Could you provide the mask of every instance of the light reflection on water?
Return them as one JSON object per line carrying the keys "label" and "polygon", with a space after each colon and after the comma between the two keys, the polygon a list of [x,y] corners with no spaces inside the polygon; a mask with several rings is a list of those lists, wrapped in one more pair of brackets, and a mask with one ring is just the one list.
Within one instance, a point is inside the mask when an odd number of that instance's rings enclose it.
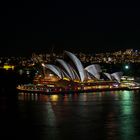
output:
{"label": "light reflection on water", "polygon": [[[42,139],[91,139],[91,137],[94,139],[105,139],[110,140],[122,139],[127,140],[139,139],[140,136],[138,132],[140,131],[140,108],[139,110],[140,102],[140,95],[139,91],[107,91],[105,92],[81,93],[70,94],[56,95],[47,95],[28,93],[19,93],[18,98],[18,107],[20,114],[20,116],[25,115],[29,116],[24,120],[25,122],[28,117],[30,117],[30,121],[29,125],[34,125]],[[24,109],[24,112],[20,111]],[[30,115],[28,114],[30,111]]]}
{"label": "light reflection on water", "polygon": [[[102,101],[104,99],[108,99],[110,98],[114,100],[120,100],[118,99],[125,100],[130,97],[128,96],[134,96],[129,94],[134,93],[134,91],[107,91],[105,92],[101,92],[85,93],[81,93],[65,94],[60,95],[58,94],[48,95],[33,93],[24,93],[22,92],[18,94],[18,100],[23,101],[46,101],[47,103],[48,99],[50,101],[59,101],[64,99],[66,101],[71,101],[69,100],[76,101],[88,101],[97,100]],[[136,91],[135,93],[137,93]]]}

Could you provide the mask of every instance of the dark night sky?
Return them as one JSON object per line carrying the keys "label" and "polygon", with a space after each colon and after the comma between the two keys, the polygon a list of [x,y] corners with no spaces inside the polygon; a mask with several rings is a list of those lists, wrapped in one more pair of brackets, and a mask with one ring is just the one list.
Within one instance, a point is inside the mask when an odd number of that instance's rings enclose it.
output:
{"label": "dark night sky", "polygon": [[10,53],[14,55],[18,55],[22,54],[24,55],[32,53],[33,51],[40,52],[46,51],[50,51],[53,45],[54,51],[61,51],[64,49],[71,51],[93,52],[116,50],[128,48],[140,48],[140,9],[136,8],[95,8],[93,3],[72,2],[56,1],[52,1],[45,3],[37,3],[39,2],[29,3],[24,2],[18,3],[13,3],[13,1],[7,5],[2,7],[0,16],[1,20],[0,24],[1,26],[0,34],[1,32],[0,45],[0,55],[9,55]]}

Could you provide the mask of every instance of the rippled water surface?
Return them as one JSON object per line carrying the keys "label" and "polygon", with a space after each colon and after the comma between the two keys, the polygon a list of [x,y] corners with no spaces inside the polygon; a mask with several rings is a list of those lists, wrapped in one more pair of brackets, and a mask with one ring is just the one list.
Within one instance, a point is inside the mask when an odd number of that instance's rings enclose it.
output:
{"label": "rippled water surface", "polygon": [[1,125],[0,126],[2,130],[1,132],[1,136],[14,138],[23,139],[29,139],[52,140],[74,140],[72,139],[86,140],[90,139],[99,140],[99,139],[104,140],[139,140],[140,138],[140,91],[110,91],[108,92],[80,93],[60,95],[41,95],[25,93],[19,93],[17,97],[0,97],[0,111],[1,117],[0,121]]}

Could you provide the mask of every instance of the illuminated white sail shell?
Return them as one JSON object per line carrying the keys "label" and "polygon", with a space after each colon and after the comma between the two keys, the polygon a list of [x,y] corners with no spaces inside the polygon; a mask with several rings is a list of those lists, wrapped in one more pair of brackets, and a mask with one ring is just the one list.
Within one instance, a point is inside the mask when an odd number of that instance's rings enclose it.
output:
{"label": "illuminated white sail shell", "polygon": [[119,83],[123,74],[122,72],[114,72],[116,73],[112,73],[111,76],[116,80],[117,80]]}
{"label": "illuminated white sail shell", "polygon": [[71,59],[75,65],[79,74],[80,78],[80,79],[82,82],[86,79],[86,75],[84,69],[84,68],[81,62],[73,53],[66,51],[65,52]]}
{"label": "illuminated white sail shell", "polygon": [[112,78],[111,74],[107,73],[104,73],[106,77],[110,80],[112,80]]}
{"label": "illuminated white sail shell", "polygon": [[93,64],[88,66],[84,69],[87,71],[95,77],[95,78],[100,79],[100,72],[102,72],[100,65],[96,64]]}
{"label": "illuminated white sail shell", "polygon": [[61,70],[60,71],[59,67],[55,66],[56,65],[46,64],[45,67],[50,70],[54,73],[60,78],[62,79],[63,78],[63,74]]}
{"label": "illuminated white sail shell", "polygon": [[73,77],[72,70],[71,71],[70,67],[64,60],[60,59],[56,59],[56,61],[60,63],[61,65],[65,70],[71,79],[74,80],[74,75]]}

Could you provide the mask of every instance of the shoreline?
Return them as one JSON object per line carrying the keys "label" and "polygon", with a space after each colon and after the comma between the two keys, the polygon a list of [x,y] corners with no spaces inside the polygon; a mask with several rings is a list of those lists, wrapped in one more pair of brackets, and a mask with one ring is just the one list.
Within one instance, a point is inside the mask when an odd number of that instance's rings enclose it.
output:
{"label": "shoreline", "polygon": [[123,90],[121,91],[125,90],[129,90],[127,91],[134,90],[140,90],[140,87],[134,88],[136,87],[132,88],[124,87],[119,87],[117,88],[111,88],[97,89],[91,89],[83,90],[85,89],[81,90],[69,90],[65,91],[67,90],[57,91],[53,91],[39,90],[31,90],[27,89],[29,90],[25,89],[21,89],[17,88],[17,91],[20,92],[32,93],[43,94],[47,95],[58,94],[64,94],[79,93],[86,92],[87,93],[92,92],[96,92],[111,91],[119,91]]}

